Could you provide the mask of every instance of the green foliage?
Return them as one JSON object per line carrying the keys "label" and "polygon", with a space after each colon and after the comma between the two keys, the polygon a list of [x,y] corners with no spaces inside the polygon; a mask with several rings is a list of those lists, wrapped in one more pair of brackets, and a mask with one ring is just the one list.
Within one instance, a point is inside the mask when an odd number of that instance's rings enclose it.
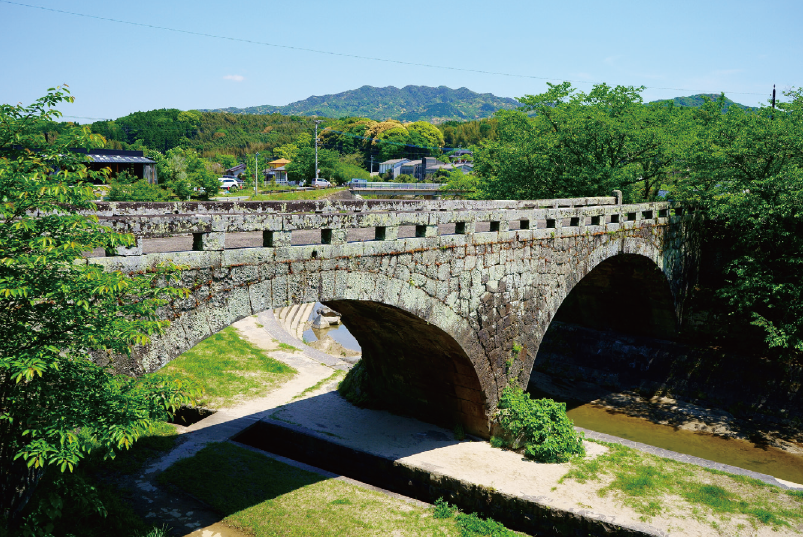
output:
{"label": "green foliage", "polygon": [[467,148],[478,144],[487,139],[493,140],[497,137],[497,118],[488,118],[479,120],[463,122],[452,121],[439,124],[438,127],[443,131],[444,142],[447,147],[460,147]]}
{"label": "green foliage", "polygon": [[721,98],[723,101],[723,111],[726,112],[732,106],[745,110],[755,110],[755,109],[735,102],[728,98],[717,94],[697,94],[692,96],[678,97],[670,100],[658,101],[654,101],[654,103],[671,103],[675,106],[684,107],[703,107],[707,101],[716,101]]}
{"label": "green foliage", "polygon": [[433,518],[438,519],[445,519],[454,518],[460,531],[461,537],[477,537],[481,536],[494,537],[514,537],[519,534],[508,529],[502,524],[490,518],[484,519],[479,516],[475,513],[463,513],[456,506],[452,506],[442,498],[438,498],[435,502],[433,508]]}
{"label": "green foliage", "polygon": [[90,352],[101,361],[129,351],[131,345],[148,343],[150,335],[161,332],[168,322],[159,320],[155,310],[170,298],[186,296],[187,291],[170,288],[170,271],[160,268],[150,274],[131,277],[118,272],[106,272],[99,264],[75,262],[82,259],[82,252],[131,245],[134,239],[98,224],[97,218],[76,212],[94,210],[91,180],[102,181],[103,174],[89,171],[83,163],[85,156],[71,152],[70,148],[95,146],[103,141],[86,128],[67,129],[51,144],[36,132],[36,126],[61,115],[53,107],[72,100],[65,88],[56,88],[30,106],[0,104],[0,193],[2,217],[0,224],[0,323],[3,333],[0,349],[0,508],[6,522],[15,521],[47,468],[70,472],[92,448],[113,457],[118,450],[127,449],[156,423],[189,400],[180,383],[154,379],[142,380],[115,374],[97,364]]}
{"label": "green foliage", "polygon": [[338,393],[354,405],[364,407],[370,407],[375,405],[375,397],[368,391],[369,386],[367,381],[364,363],[360,360],[356,365],[349,370],[345,377],[338,385]]}
{"label": "green foliage", "polygon": [[462,424],[459,423],[454,426],[453,432],[455,440],[462,441],[466,438],[466,434],[464,428]]}
{"label": "green foliage", "polygon": [[433,511],[433,517],[440,519],[447,518],[451,518],[455,516],[458,511],[457,506],[452,506],[446,501],[441,497],[434,502]]}
{"label": "green foliage", "polygon": [[[315,178],[315,149],[311,147],[299,148],[295,159],[286,167],[289,180],[294,181],[309,181]],[[334,151],[323,149],[318,149],[318,165],[320,178],[332,178],[335,174],[335,169],[338,163],[338,154]]]}
{"label": "green foliage", "polygon": [[174,197],[171,191],[149,183],[145,180],[139,180],[130,184],[114,181],[112,183],[106,199],[109,201],[138,201],[147,202],[168,201]]}
{"label": "green foliage", "polygon": [[338,162],[335,166],[332,178],[336,184],[342,185],[355,178],[362,179],[371,180],[370,172],[357,165],[342,162]]}
{"label": "green foliage", "polygon": [[669,172],[672,159],[664,140],[668,132],[674,132],[672,107],[643,105],[640,94],[643,88],[597,85],[588,93],[578,92],[567,83],[550,85],[546,93],[521,98],[522,108],[515,111],[501,111],[497,113],[497,139],[483,141],[474,152],[475,171],[482,179],[482,189],[490,199],[538,199],[565,196],[609,195],[614,188],[622,189],[629,199],[633,197],[637,184],[643,197],[652,198],[657,192],[657,187]]}
{"label": "green foliage", "polygon": [[217,194],[220,188],[220,183],[218,179],[218,174],[212,172],[209,168],[209,163],[201,158],[194,149],[185,149],[176,146],[163,155],[158,152],[152,152],[148,155],[156,161],[158,179],[161,184],[176,194],[181,200],[188,200],[192,195],[197,194],[206,199]]}
{"label": "green foliage", "polygon": [[[92,132],[99,133],[107,139],[106,147],[128,149],[139,149],[146,147],[164,154],[173,148],[194,149],[202,156],[217,159],[219,155],[233,155],[237,158],[257,152],[269,155],[278,147],[291,143],[303,132],[310,136],[314,131],[314,122],[306,119],[299,121],[294,118],[277,114],[267,115],[237,115],[226,113],[168,110],[155,110],[146,112],[139,112],[111,121],[94,122],[91,126]],[[232,167],[235,163],[227,166],[218,160],[226,168]]]}
{"label": "green foliage", "polygon": [[559,403],[549,399],[534,400],[519,387],[508,384],[504,389],[498,405],[497,420],[507,436],[506,444],[515,450],[523,447],[525,456],[540,462],[565,462],[576,456],[583,456],[585,452],[581,435],[574,430],[573,424],[566,414],[565,403]]}
{"label": "green foliage", "polygon": [[803,236],[799,231],[803,224],[803,94],[797,90],[784,93],[790,101],[780,104],[776,111],[766,107],[752,113],[733,106],[724,114],[725,99],[709,102],[691,115],[690,127],[693,135],[678,151],[688,164],[688,172],[673,185],[674,195],[692,204],[704,207],[713,223],[706,238],[715,246],[724,246],[726,257],[723,278],[716,293],[727,302],[731,310],[747,318],[764,330],[769,348],[803,351],[803,285],[799,276],[803,261]]}

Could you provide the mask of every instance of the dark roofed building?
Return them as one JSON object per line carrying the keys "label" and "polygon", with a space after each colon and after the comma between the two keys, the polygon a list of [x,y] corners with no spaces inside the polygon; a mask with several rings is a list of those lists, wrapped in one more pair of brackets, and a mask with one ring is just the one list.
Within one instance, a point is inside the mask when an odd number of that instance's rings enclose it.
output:
{"label": "dark roofed building", "polygon": [[72,152],[86,154],[92,161],[86,163],[87,167],[92,170],[100,170],[106,168],[110,168],[113,174],[118,174],[122,171],[126,171],[137,178],[145,179],[152,184],[156,184],[158,180],[155,161],[149,158],[145,157],[143,151],[102,149],[94,149],[74,148]]}
{"label": "dark roofed building", "polygon": [[235,166],[224,171],[226,176],[236,177],[240,174],[244,172],[246,168],[246,164],[239,164]]}

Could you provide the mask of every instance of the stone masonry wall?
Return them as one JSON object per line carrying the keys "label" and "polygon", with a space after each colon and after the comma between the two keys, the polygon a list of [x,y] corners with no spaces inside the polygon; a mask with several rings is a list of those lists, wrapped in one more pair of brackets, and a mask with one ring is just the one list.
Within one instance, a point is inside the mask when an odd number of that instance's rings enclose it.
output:
{"label": "stone masonry wall", "polygon": [[[137,247],[118,251],[116,256],[88,260],[129,273],[146,272],[167,261],[184,267],[180,283],[192,291],[189,297],[166,306],[160,314],[172,322],[166,333],[146,348],[138,348],[128,369],[136,373],[156,370],[203,339],[252,313],[297,303],[358,301],[394,307],[437,328],[442,337],[453,338],[442,345],[456,356],[463,353],[477,380],[447,388],[455,399],[453,421],[466,423],[470,431],[485,436],[501,390],[512,379],[526,386],[543,335],[570,289],[601,262],[622,253],[649,258],[665,275],[679,314],[695,267],[694,217],[665,203],[591,206],[583,202],[545,209],[533,202],[478,202],[476,210],[469,210],[471,201],[452,208],[445,202],[417,202],[411,211],[368,212],[262,213],[143,215],[103,215],[108,225],[138,235]],[[178,233],[194,233],[193,251],[142,255],[143,240]],[[224,250],[225,234],[246,231],[263,231],[265,247]],[[391,377],[384,382],[411,383],[408,390],[401,386],[393,395],[417,392],[409,371],[394,376],[395,363],[387,361],[373,369]],[[299,229],[321,229],[321,244],[289,246],[290,232]],[[377,231],[374,242],[345,243],[346,229],[372,227]],[[376,339],[373,344],[380,349],[391,325],[362,334]],[[416,225],[416,238],[397,239],[398,227]],[[438,236],[438,224],[454,224],[455,234]],[[475,232],[478,221],[490,223],[490,232]],[[444,367],[455,367],[463,358],[440,361]],[[478,385],[481,397],[462,389]],[[466,370],[454,371],[443,379],[467,374]],[[377,352],[371,360],[388,360],[387,356]],[[511,353],[514,343],[521,346],[521,352]],[[510,223],[516,221],[520,229],[510,231]]]}

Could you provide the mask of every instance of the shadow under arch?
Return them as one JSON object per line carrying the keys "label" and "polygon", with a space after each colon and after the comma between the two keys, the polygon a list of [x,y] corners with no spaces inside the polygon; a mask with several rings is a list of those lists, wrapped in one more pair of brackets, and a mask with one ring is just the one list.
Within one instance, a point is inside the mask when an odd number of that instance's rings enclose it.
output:
{"label": "shadow under arch", "polygon": [[[640,385],[656,366],[657,348],[677,339],[678,323],[676,303],[668,277],[653,258],[642,254],[619,253],[599,262],[569,290],[552,319],[542,339],[534,364],[529,386],[530,390],[569,400],[590,401],[609,392]],[[585,383],[581,388],[577,381]]]}
{"label": "shadow under arch", "polygon": [[463,348],[454,337],[435,325],[403,309],[378,302],[358,300],[329,300],[322,302],[341,314],[343,323],[360,344],[362,351],[361,367],[366,380],[359,386],[373,402],[393,412],[410,415],[424,421],[451,428],[459,424],[469,433],[485,437],[489,434],[486,412],[486,398],[474,366]]}
{"label": "shadow under arch", "polygon": [[613,256],[598,264],[573,287],[561,304],[553,319],[558,322],[576,324],[599,331],[610,331],[662,339],[673,339],[677,332],[677,323],[675,302],[666,276],[653,260],[642,255],[624,253]]}

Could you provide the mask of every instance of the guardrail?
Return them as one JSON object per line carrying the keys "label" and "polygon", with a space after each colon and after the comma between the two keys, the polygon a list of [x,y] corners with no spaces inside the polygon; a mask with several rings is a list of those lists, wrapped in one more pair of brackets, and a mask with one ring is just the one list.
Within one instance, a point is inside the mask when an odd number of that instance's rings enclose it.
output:
{"label": "guardrail", "polygon": [[172,214],[134,214],[98,215],[100,223],[121,232],[133,234],[137,240],[136,247],[120,248],[106,255],[134,256],[143,254],[143,240],[193,234],[192,251],[224,250],[227,233],[262,232],[261,246],[269,248],[291,247],[293,231],[320,230],[319,244],[346,244],[349,230],[372,228],[375,241],[391,241],[399,238],[399,227],[415,226],[415,238],[430,238],[445,235],[470,235],[476,233],[529,233],[531,238],[542,238],[608,232],[648,225],[663,225],[682,216],[685,210],[675,203],[664,202],[624,205],[584,205],[559,207],[556,200],[539,200],[554,202],[550,207],[537,206],[535,202],[464,202],[456,207],[454,202],[423,202],[390,204],[403,207],[396,210],[369,211],[263,212]]}

